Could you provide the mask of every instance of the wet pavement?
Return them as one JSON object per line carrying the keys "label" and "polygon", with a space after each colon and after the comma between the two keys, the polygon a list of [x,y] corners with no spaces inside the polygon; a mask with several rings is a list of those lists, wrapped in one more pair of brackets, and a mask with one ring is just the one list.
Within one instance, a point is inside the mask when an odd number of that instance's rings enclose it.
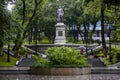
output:
{"label": "wet pavement", "polygon": [[27,74],[23,75],[24,74],[16,75],[1,75],[0,73],[0,80],[120,80],[120,74],[98,74],[84,75],[79,75],[75,76],[77,75],[73,76],[49,76],[35,75],[25,75]]}

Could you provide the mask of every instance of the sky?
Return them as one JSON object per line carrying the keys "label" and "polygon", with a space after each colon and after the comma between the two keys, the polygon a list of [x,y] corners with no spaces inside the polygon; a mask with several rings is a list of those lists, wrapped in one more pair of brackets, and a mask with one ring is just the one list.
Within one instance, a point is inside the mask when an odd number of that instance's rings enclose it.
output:
{"label": "sky", "polygon": [[8,10],[12,11],[12,7],[15,5],[11,5],[10,2],[7,7]]}

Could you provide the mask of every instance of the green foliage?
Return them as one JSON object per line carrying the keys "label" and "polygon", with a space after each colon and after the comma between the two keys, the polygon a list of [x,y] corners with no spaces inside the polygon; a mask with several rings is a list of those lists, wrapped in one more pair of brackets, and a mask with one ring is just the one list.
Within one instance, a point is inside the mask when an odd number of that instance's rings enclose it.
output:
{"label": "green foliage", "polygon": [[116,56],[117,62],[120,62],[120,52],[118,51],[117,50]]}
{"label": "green foliage", "polygon": [[111,64],[109,60],[109,57],[105,58],[102,58],[106,66],[110,66]]}
{"label": "green foliage", "polygon": [[83,41],[80,40],[78,41],[72,43],[79,44],[83,44]]}
{"label": "green foliage", "polygon": [[20,55],[24,55],[28,53],[29,53],[28,50],[22,47],[18,50],[18,52]]}
{"label": "green foliage", "polygon": [[112,51],[110,54],[109,61],[110,59],[111,63],[116,63],[117,61],[116,56],[116,52]]}
{"label": "green foliage", "polygon": [[45,52],[47,56],[48,60],[49,60],[51,65],[86,65],[87,64],[86,59],[84,56],[80,55],[79,51],[75,50],[71,48],[66,47],[62,46],[64,47],[54,47],[50,48]]}
{"label": "green foliage", "polygon": [[44,59],[40,56],[34,56],[34,59],[36,62],[37,63],[32,66],[43,65],[48,65],[49,63],[50,62],[46,59]]}
{"label": "green foliage", "polygon": [[38,29],[36,26],[40,25],[38,24],[38,20],[39,20],[37,16],[39,15],[39,17],[39,19],[41,15],[38,14],[40,14],[41,9],[44,5],[46,1],[47,0],[26,0],[20,1],[22,0],[17,0],[16,3],[16,5],[14,7],[12,17],[20,27],[22,29],[18,29],[18,30],[14,39],[15,39],[14,44],[15,42],[15,45],[13,49],[15,51],[19,50],[22,45],[22,44],[24,40],[28,35],[32,34],[34,33],[30,33],[30,31],[32,32],[34,30]]}
{"label": "green foliage", "polygon": [[39,64],[35,64],[32,66],[30,67],[37,68],[79,68],[92,67],[89,65],[47,65]]}
{"label": "green foliage", "polygon": [[112,63],[116,63],[120,61],[120,49],[118,48],[113,48],[112,46],[112,50],[109,54],[109,61]]}
{"label": "green foliage", "polygon": [[104,55],[102,51],[100,51],[100,52],[95,55],[99,57],[104,57]]}
{"label": "green foliage", "polygon": [[[111,52],[108,53],[108,57],[104,58],[104,61],[106,65],[114,64],[118,62],[120,62],[120,49],[116,47],[117,48],[113,47],[111,48]],[[104,55],[102,51],[102,48],[100,48],[94,51],[94,55],[99,57],[103,57]]]}
{"label": "green foliage", "polygon": [[47,57],[48,58],[44,59],[40,56],[34,56],[34,58],[36,62],[37,63],[32,66],[33,67],[37,67],[35,68],[40,67],[42,68],[43,66],[44,68],[47,67],[61,67],[65,68],[69,67],[73,68],[74,67],[89,67],[91,66],[87,64],[87,61],[85,57],[86,56],[80,55],[79,51],[76,50],[71,48],[66,47],[62,46],[64,47],[52,47],[47,50],[46,49],[45,55],[46,53]]}

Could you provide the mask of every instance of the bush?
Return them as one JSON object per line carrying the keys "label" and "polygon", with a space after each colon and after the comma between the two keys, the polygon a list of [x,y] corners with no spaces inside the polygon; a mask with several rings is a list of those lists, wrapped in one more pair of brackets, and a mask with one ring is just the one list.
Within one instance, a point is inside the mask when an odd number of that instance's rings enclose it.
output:
{"label": "bush", "polygon": [[28,50],[22,47],[17,51],[15,51],[15,56],[18,57],[21,55],[23,56],[27,54],[28,54]]}
{"label": "bush", "polygon": [[85,56],[81,55],[78,50],[72,49],[73,48],[63,47],[51,47],[53,48],[49,48],[49,49],[45,51],[45,53],[47,56],[47,58],[45,59],[40,56],[34,56],[34,58],[36,62],[32,67],[36,67],[36,68],[40,67],[40,68],[55,67],[61,67],[65,68],[69,67],[73,68],[74,67],[91,67],[89,66],[91,65],[87,64],[87,60],[86,60]]}
{"label": "bush", "polygon": [[118,51],[117,50],[116,55],[117,62],[120,62],[120,52]]}
{"label": "bush", "polygon": [[44,59],[40,56],[34,56],[34,60],[37,62],[33,65],[48,65],[49,63],[50,62],[46,59]]}
{"label": "bush", "polygon": [[48,48],[50,49],[46,50],[45,54],[47,55],[48,60],[49,60],[51,65],[86,65],[87,63],[87,62],[86,58],[82,55],[80,55],[79,51],[76,50],[71,48],[66,47],[62,46],[64,47],[56,47]]}
{"label": "bush", "polygon": [[113,63],[116,63],[120,61],[120,52],[118,51],[114,52],[113,50],[110,54],[109,52],[109,61]]}
{"label": "bush", "polygon": [[101,51],[95,55],[98,57],[104,57],[104,55],[102,51]]}

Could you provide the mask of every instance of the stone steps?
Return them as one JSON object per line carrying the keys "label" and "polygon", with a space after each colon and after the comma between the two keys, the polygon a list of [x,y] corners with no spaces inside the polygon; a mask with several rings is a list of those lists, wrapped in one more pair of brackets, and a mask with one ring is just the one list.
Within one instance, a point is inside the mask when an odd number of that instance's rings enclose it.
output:
{"label": "stone steps", "polygon": [[23,58],[18,64],[17,66],[20,67],[29,67],[36,62],[34,60],[33,58]]}
{"label": "stone steps", "polygon": [[95,58],[97,57],[90,58],[88,57],[87,61],[89,61],[87,62],[93,66],[91,67],[104,67],[107,66],[103,63],[105,62],[102,62],[100,58]]}

